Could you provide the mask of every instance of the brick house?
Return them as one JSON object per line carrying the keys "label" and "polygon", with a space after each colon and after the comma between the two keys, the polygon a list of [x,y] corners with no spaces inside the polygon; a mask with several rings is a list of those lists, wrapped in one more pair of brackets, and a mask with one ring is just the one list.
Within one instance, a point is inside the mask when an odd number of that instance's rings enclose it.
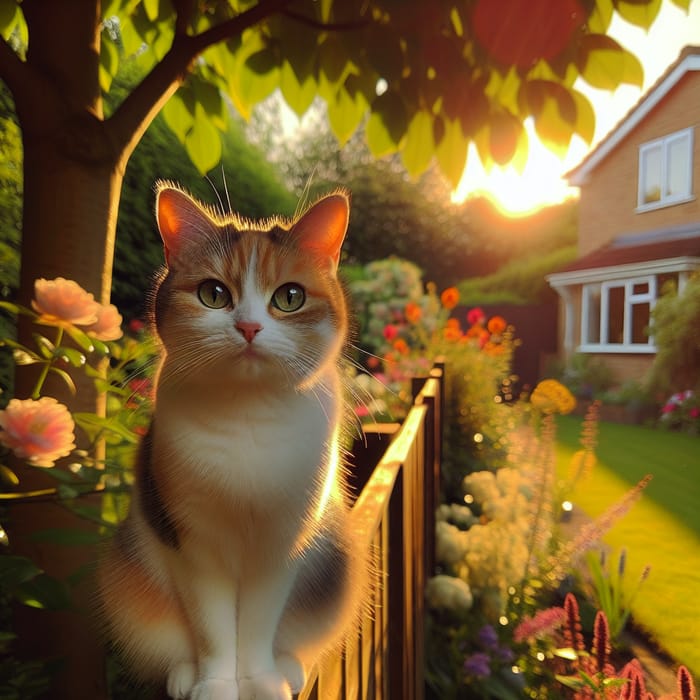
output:
{"label": "brick house", "polygon": [[700,269],[700,47],[686,47],[669,69],[593,151],[567,176],[571,185],[580,187],[578,259],[546,278],[560,296],[560,322],[559,355],[563,360],[575,353],[594,355],[610,367],[619,382],[641,378],[651,365],[656,350],[653,337],[647,334],[651,311],[667,280],[675,280],[681,290],[691,271]]}

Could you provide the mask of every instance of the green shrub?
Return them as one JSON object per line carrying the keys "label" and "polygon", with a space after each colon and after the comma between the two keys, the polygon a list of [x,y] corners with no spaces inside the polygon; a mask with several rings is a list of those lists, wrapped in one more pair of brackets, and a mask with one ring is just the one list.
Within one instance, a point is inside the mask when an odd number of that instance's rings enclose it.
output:
{"label": "green shrub", "polygon": [[657,352],[649,376],[649,384],[654,391],[663,394],[700,388],[700,274],[696,273],[688,281],[680,294],[674,282],[667,283],[651,314],[652,319],[651,328],[657,348]]}

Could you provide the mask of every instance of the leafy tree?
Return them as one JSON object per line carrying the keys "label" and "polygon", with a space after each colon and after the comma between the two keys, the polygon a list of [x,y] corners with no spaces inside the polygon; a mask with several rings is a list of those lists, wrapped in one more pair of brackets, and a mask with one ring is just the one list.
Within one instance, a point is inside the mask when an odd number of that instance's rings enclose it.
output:
{"label": "leafy tree", "polygon": [[[69,276],[106,303],[110,291],[119,200],[128,159],[160,110],[202,174],[221,158],[221,132],[227,128],[225,93],[242,116],[277,87],[296,113],[303,113],[317,93],[327,102],[329,122],[340,142],[345,143],[366,116],[366,140],[374,157],[399,152],[407,171],[418,175],[434,157],[453,184],[462,173],[469,141],[475,141],[483,161],[503,163],[523,155],[526,146],[522,120],[532,115],[538,134],[551,144],[565,147],[575,132],[590,141],[595,118],[588,100],[571,86],[579,75],[596,87],[611,89],[625,82],[642,85],[641,65],[635,57],[605,35],[614,11],[644,27],[652,22],[660,6],[659,0],[616,1],[604,0],[507,0],[441,0],[434,2],[392,0],[233,0],[214,2],[200,0],[0,0],[0,76],[13,95],[22,132],[24,187],[19,301],[28,303],[36,277]],[[89,669],[95,665],[95,647],[82,620],[71,625],[62,617],[34,631],[35,643],[61,648],[60,639],[70,639],[68,669],[51,697],[99,697],[99,686]],[[147,73],[110,114],[102,102],[122,59],[137,54]],[[54,521],[55,509],[38,505],[16,510],[14,524],[19,540]],[[25,551],[39,551],[45,569],[65,574],[70,560],[57,561],[51,548],[30,544]],[[69,405],[75,410],[95,410],[95,398],[81,389]],[[27,488],[40,488],[46,482],[39,474],[21,472]],[[17,392],[26,396],[30,389],[19,381],[24,374],[17,377]],[[691,0],[672,0],[686,9]]]}

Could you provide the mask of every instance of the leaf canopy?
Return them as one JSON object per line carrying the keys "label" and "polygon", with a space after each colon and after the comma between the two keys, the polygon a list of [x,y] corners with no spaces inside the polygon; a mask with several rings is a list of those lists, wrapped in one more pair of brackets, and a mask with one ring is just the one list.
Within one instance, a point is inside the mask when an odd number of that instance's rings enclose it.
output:
{"label": "leaf canopy", "polygon": [[[225,97],[246,120],[255,106],[277,88],[296,115],[303,115],[317,95],[327,103],[329,122],[341,146],[366,119],[366,141],[375,157],[398,152],[410,174],[419,175],[435,159],[448,180],[456,186],[464,168],[468,143],[476,142],[482,161],[502,164],[526,158],[527,144],[522,123],[532,117],[538,136],[554,150],[566,149],[574,133],[590,143],[596,119],[587,98],[571,86],[579,76],[593,87],[612,90],[625,83],[642,87],[643,75],[640,60],[606,34],[614,13],[637,26],[648,28],[658,16],[663,0],[438,0],[431,2],[388,0],[228,0],[215,3],[174,0],[112,0],[102,3],[103,23],[99,76],[102,91],[108,91],[121,61],[135,55],[146,70],[155,67],[182,40],[217,34],[192,64],[190,76],[164,109],[165,118],[200,172],[205,173],[221,155],[220,133],[227,128]],[[28,32],[17,0],[0,0],[0,34],[22,37]],[[250,11],[259,11],[260,19],[238,32],[230,22]],[[687,11],[690,0],[668,0]]]}

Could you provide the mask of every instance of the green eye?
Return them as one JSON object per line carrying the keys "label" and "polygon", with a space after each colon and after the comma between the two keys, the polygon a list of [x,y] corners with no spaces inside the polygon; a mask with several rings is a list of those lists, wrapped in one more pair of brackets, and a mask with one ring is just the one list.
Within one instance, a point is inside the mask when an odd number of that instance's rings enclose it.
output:
{"label": "green eye", "polygon": [[273,294],[271,302],[274,307],[283,312],[293,312],[301,308],[305,301],[305,292],[302,286],[295,283],[287,283],[280,286]]}
{"label": "green eye", "polygon": [[231,304],[231,295],[228,289],[221,282],[212,279],[204,281],[199,285],[197,293],[199,299],[204,306],[214,309],[221,309]]}

